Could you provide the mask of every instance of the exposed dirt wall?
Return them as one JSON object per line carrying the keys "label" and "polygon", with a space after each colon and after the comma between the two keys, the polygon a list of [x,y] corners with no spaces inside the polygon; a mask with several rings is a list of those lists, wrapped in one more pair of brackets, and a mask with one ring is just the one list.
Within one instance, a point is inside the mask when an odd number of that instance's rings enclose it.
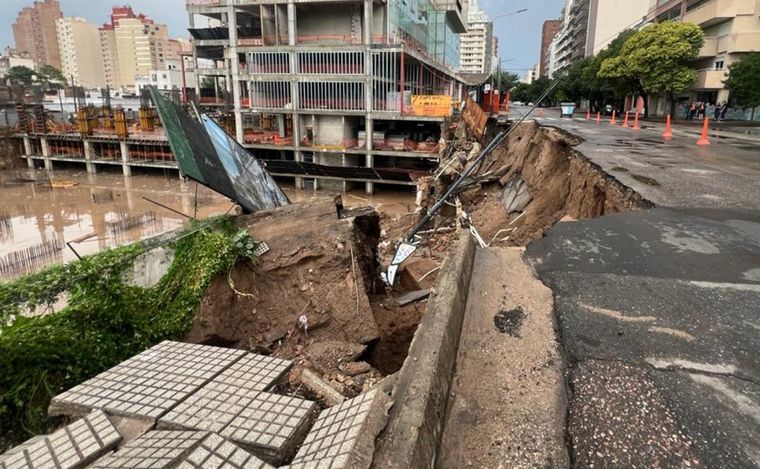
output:
{"label": "exposed dirt wall", "polygon": [[[465,192],[462,196],[474,222],[483,237],[488,241],[501,230],[508,230],[499,235],[497,239],[506,239],[502,244],[523,245],[544,235],[547,229],[564,218],[583,219],[635,209],[650,208],[652,204],[607,174],[572,147],[580,143],[576,137],[553,128],[544,128],[534,123],[524,123],[484,162],[481,174],[492,173],[491,179],[499,182]],[[501,203],[503,188],[515,176],[521,176],[528,186],[533,198],[522,214],[508,214]]]}

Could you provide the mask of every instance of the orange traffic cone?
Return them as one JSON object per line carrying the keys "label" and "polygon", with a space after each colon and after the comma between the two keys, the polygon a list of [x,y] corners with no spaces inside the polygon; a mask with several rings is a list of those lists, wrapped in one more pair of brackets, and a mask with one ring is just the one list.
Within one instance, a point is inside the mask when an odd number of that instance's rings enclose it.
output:
{"label": "orange traffic cone", "polygon": [[598,112],[596,117],[596,121],[597,125],[601,122],[601,116],[600,112]]}
{"label": "orange traffic cone", "polygon": [[710,145],[710,143],[708,139],[708,134],[709,118],[705,117],[702,131],[701,136],[697,143],[697,145],[706,146],[706,145]]}
{"label": "orange traffic cone", "polygon": [[591,118],[590,114],[590,110],[587,110],[586,116],[586,120],[590,120]]}
{"label": "orange traffic cone", "polygon": [[668,114],[666,120],[666,126],[665,130],[663,134],[663,138],[668,139],[672,138],[673,137],[671,123],[671,118],[670,114]]}
{"label": "orange traffic cone", "polygon": [[614,110],[613,109],[611,118],[610,123],[610,125],[615,125],[617,124],[616,119],[616,111]]}
{"label": "orange traffic cone", "polygon": [[626,111],[624,119],[622,125],[623,128],[628,128],[629,126],[629,113],[630,112]]}
{"label": "orange traffic cone", "polygon": [[634,130],[638,130],[640,129],[639,124],[639,114],[638,110],[636,110],[635,115],[634,124],[632,128]]}

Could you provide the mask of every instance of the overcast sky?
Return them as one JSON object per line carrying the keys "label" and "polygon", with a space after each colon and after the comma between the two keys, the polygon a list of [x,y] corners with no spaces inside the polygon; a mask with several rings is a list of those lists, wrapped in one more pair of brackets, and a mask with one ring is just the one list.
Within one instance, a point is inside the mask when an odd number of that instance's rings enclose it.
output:
{"label": "overcast sky", "polygon": [[[539,61],[541,27],[544,20],[559,17],[564,0],[479,0],[480,6],[492,17],[501,14],[528,8],[527,12],[497,19],[495,28],[500,44],[500,55],[504,69],[510,69],[522,76],[527,68],[533,67]],[[64,16],[79,16],[97,24],[107,21],[112,4],[129,3],[137,13],[142,12],[160,23],[168,24],[171,37],[187,37],[187,16],[185,9],[185,0],[125,0],[114,2],[106,0],[60,0]],[[22,7],[31,5],[32,0],[0,0],[0,47],[13,46],[11,25]]]}

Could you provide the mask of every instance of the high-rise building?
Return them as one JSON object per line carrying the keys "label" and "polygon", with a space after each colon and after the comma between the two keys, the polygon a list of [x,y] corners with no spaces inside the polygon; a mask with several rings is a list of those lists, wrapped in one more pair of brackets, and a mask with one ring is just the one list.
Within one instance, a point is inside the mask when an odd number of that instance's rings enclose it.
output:
{"label": "high-rise building", "polygon": [[62,65],[62,73],[76,85],[88,87],[102,87],[106,85],[104,70],[104,63],[101,51],[99,30],[97,25],[88,22],[82,18],[68,17],[57,20],[57,33]]}
{"label": "high-rise building", "polygon": [[591,0],[589,4],[588,27],[588,32],[586,36],[585,52],[587,57],[595,55],[604,49],[622,32],[627,29],[636,29],[644,22],[650,5],[650,0]]}
{"label": "high-rise building", "polygon": [[[694,99],[711,103],[721,102],[730,99],[730,93],[723,83],[728,74],[728,66],[738,60],[747,53],[760,50],[760,1],[716,0],[698,1],[690,0],[655,0],[647,15],[649,21],[659,21],[674,20],[697,24],[703,29],[705,36],[704,46],[700,50],[694,66],[698,71],[697,80],[687,99]],[[651,107],[654,112],[664,112],[667,108],[666,98],[662,97],[658,105],[651,103]]]}
{"label": "high-rise building", "polygon": [[110,17],[110,22],[103,25],[100,31],[100,42],[101,52],[104,62],[106,83],[113,88],[126,87],[135,88],[135,81],[138,77],[145,76],[152,70],[165,68],[165,62],[167,58],[178,59],[176,52],[179,48],[179,44],[171,45],[168,36],[168,29],[166,25],[157,24],[150,18],[142,14],[136,15],[130,6],[113,7]]}
{"label": "high-rise building", "polygon": [[21,10],[12,26],[16,50],[28,53],[37,66],[50,65],[57,68],[61,68],[61,62],[57,40],[56,21],[63,17],[58,0],[36,0],[31,7],[26,7]]}
{"label": "high-rise building", "polygon": [[460,102],[467,94],[457,70],[459,63],[459,32],[466,28],[463,1],[423,0],[360,0],[342,3],[313,0],[274,3],[251,0],[218,3],[187,0],[196,79],[195,94],[203,108],[231,111],[225,124],[238,141],[268,163],[269,172],[278,177],[295,179],[296,188],[327,187],[343,191],[359,183],[371,194],[377,184],[414,186],[415,175],[437,165],[439,141],[454,104]]}
{"label": "high-rise building", "polygon": [[478,5],[476,0],[469,0],[467,19],[467,32],[460,36],[460,69],[463,74],[492,74],[497,66],[498,59],[493,48],[493,23]]}
{"label": "high-rise building", "polygon": [[558,32],[562,24],[561,20],[548,20],[544,22],[542,29],[540,60],[538,65],[539,69],[539,76],[543,77],[547,76],[549,68],[549,49],[552,41]]}

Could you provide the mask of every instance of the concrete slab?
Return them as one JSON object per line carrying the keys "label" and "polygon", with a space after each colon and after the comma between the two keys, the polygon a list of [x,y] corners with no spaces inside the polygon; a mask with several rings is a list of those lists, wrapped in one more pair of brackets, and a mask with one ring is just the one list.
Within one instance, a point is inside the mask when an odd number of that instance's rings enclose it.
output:
{"label": "concrete slab", "polygon": [[308,431],[309,425],[317,408],[314,402],[290,396],[284,396],[261,392],[254,397],[248,405],[226,425],[220,434],[228,438],[253,452],[263,459],[275,465],[282,464],[292,456]]}
{"label": "concrete slab", "polygon": [[437,463],[441,468],[485,467],[568,467],[569,461],[564,439],[566,404],[563,363],[554,329],[552,292],[533,273],[522,257],[523,248],[477,249],[449,402],[449,409]]}
{"label": "concrete slab", "polygon": [[51,415],[80,415],[93,409],[102,409],[111,414],[137,418],[156,419],[197,390],[211,379],[245,355],[246,351],[178,342],[164,341],[52,399],[49,411]]}
{"label": "concrete slab", "polygon": [[116,446],[121,440],[121,436],[103,411],[95,411],[90,414],[50,434],[35,438],[14,448],[7,453],[0,457],[0,469],[20,469],[24,468],[35,469],[53,469],[80,468],[84,467]]}
{"label": "concrete slab", "polygon": [[139,469],[146,468],[157,469],[181,467],[186,468],[239,468],[268,469],[272,467],[217,434],[201,431],[154,430],[125,445],[112,455],[101,459],[92,465],[92,469],[103,469],[130,468]]}
{"label": "concrete slab", "polygon": [[163,416],[158,423],[159,428],[178,429],[190,429],[214,431],[221,431],[247,408],[253,405],[260,392],[272,388],[292,365],[291,361],[261,355],[247,354]]}
{"label": "concrete slab", "polygon": [[383,428],[386,420],[386,409],[389,399],[384,392],[373,390],[328,409],[321,413],[289,467],[294,468],[328,468],[332,469],[349,468],[369,468],[372,462],[376,437]]}
{"label": "concrete slab", "polygon": [[193,450],[187,455],[182,463],[176,467],[179,469],[273,469],[273,467],[219,435],[212,433],[207,437]]}

